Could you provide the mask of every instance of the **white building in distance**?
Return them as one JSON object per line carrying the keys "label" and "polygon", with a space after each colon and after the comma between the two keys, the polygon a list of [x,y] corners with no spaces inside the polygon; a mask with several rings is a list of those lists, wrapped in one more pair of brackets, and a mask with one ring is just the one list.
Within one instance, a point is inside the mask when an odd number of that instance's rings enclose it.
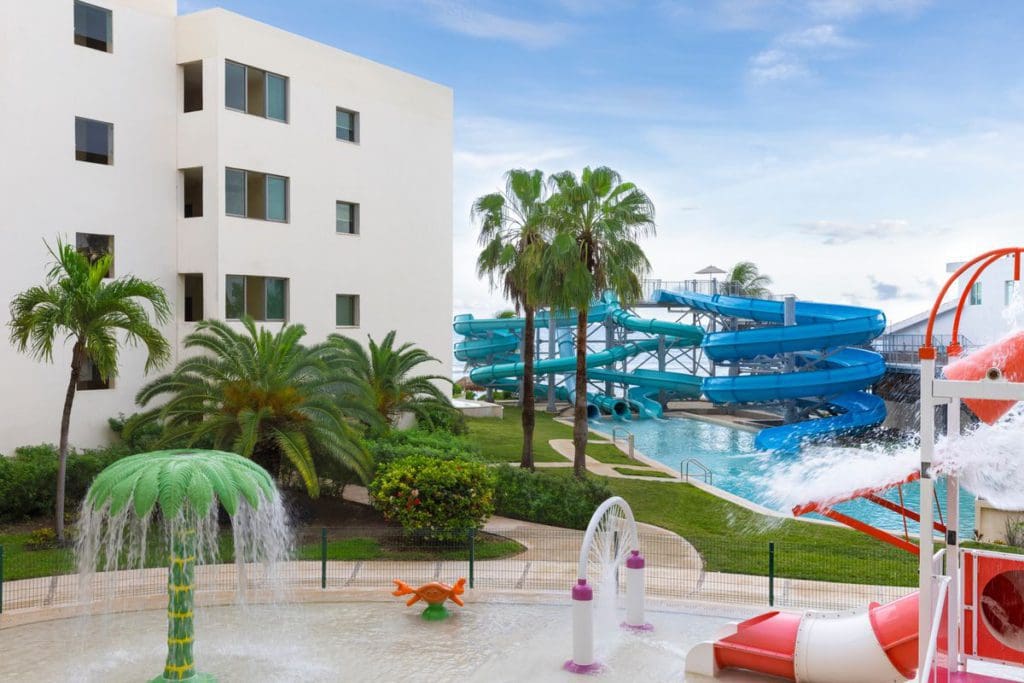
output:
{"label": "white building in distance", "polygon": [[[956,308],[963,295],[964,305],[959,327],[960,344],[967,350],[989,344],[1006,335],[1014,325],[1018,304],[1014,294],[1019,285],[1014,278],[1014,258],[1005,256],[991,264],[977,279],[965,294],[970,279],[978,268],[972,267],[957,279],[955,291],[951,291],[939,309],[933,333],[935,346],[945,347],[951,340]],[[926,310],[914,316],[890,325],[878,342],[882,345],[904,346],[916,357],[917,348],[923,343],[930,310]],[[946,273],[955,273],[965,261],[946,263]]]}
{"label": "white building in distance", "polygon": [[[177,17],[176,0],[49,0],[0,3],[0,144],[5,153],[0,175],[5,211],[0,225],[7,254],[0,284],[0,311],[5,333],[0,345],[0,454],[29,443],[56,442],[70,362],[70,344],[57,351],[54,364],[39,364],[7,343],[8,303],[20,291],[43,282],[50,257],[44,245],[62,237],[89,252],[113,252],[113,275],[131,273],[164,286],[174,306],[174,320],[163,330],[181,359],[181,341],[202,319],[237,319],[245,312],[273,328],[286,322],[305,324],[312,343],[335,331],[364,340],[396,328],[400,341],[412,341],[443,362],[434,371],[447,377],[451,371],[453,97],[448,88],[220,9]],[[122,354],[118,376],[107,387],[93,377],[82,378],[72,417],[71,444],[96,447],[111,438],[106,418],[135,411],[134,396],[144,381],[144,351],[128,347]]]}

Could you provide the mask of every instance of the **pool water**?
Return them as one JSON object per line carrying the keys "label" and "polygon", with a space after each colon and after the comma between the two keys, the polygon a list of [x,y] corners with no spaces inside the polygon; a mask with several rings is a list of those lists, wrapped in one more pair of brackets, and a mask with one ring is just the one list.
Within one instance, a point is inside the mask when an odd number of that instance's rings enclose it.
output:
{"label": "pool water", "polygon": [[[713,485],[728,492],[769,508],[789,513],[767,494],[763,482],[774,468],[797,456],[772,454],[756,451],[753,433],[695,419],[671,418],[663,420],[638,420],[630,422],[626,428],[634,435],[634,447],[644,455],[668,466],[678,472],[682,462],[693,457],[713,472]],[[893,531],[903,532],[903,517],[868,501],[857,500],[835,505],[836,510],[877,527]],[[960,533],[963,538],[973,538],[974,522],[974,496],[960,489]],[[914,510],[919,509],[919,486],[914,483],[903,487],[905,505]],[[945,513],[945,480],[938,480],[936,488]],[[899,503],[899,493],[891,489],[883,497]],[[703,476],[699,468],[690,466],[690,477],[699,479]],[[916,532],[917,524],[907,519],[908,531]],[[611,432],[610,426],[601,431]]]}

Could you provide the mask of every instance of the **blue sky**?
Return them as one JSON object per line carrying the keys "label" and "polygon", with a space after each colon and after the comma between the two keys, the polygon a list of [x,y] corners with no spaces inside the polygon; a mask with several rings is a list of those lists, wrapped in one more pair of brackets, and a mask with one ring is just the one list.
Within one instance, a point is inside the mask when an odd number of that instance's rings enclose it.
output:
{"label": "blue sky", "polygon": [[1019,243],[1024,235],[1024,52],[1024,1],[945,2],[922,0],[568,0],[532,1],[378,0],[369,3],[332,0],[178,0],[182,13],[217,5],[452,87],[455,93],[455,310],[487,315],[503,305],[475,276],[476,236],[468,217],[472,198],[499,187],[508,167],[537,167],[549,172],[605,163],[650,192],[657,210],[658,238],[645,243],[657,278],[682,280],[704,265],[753,260],[775,279],[776,289],[808,299],[878,305],[895,321],[927,306],[944,277],[944,263],[996,247]]}

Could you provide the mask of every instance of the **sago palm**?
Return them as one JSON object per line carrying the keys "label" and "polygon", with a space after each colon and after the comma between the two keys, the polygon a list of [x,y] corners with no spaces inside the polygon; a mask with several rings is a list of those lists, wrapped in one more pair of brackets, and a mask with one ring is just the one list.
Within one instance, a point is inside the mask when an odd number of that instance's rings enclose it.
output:
{"label": "sago palm", "polygon": [[417,368],[427,363],[439,363],[437,359],[410,342],[395,346],[396,330],[389,331],[379,344],[369,335],[367,347],[353,339],[335,334],[330,335],[324,347],[332,369],[355,380],[364,392],[363,402],[371,407],[377,413],[377,423],[385,428],[395,423],[402,413],[411,413],[419,420],[429,422],[431,410],[454,410],[446,392],[438,388],[437,382],[452,384],[450,379],[439,375],[419,374]]}
{"label": "sago palm", "polygon": [[646,194],[632,183],[623,181],[617,172],[607,167],[590,168],[586,167],[579,178],[569,170],[550,177],[553,193],[549,202],[556,231],[543,271],[544,289],[552,298],[552,304],[562,311],[577,310],[575,403],[574,410],[574,472],[579,478],[585,474],[585,451],[587,438],[586,389],[587,321],[590,302],[610,289],[624,305],[629,305],[642,295],[641,278],[649,269],[649,262],[636,240],[655,233],[653,204]]}
{"label": "sago palm", "polygon": [[[218,449],[234,452],[251,459],[280,476],[286,473],[286,464],[295,469],[311,498],[320,494],[316,460],[322,457],[355,473],[363,482],[369,478],[369,457],[361,443],[356,419],[366,419],[368,414],[354,398],[362,391],[354,383],[335,375],[326,362],[322,347],[307,348],[300,343],[306,332],[302,325],[286,325],[277,332],[258,327],[250,317],[242,319],[242,333],[220,320],[201,321],[194,332],[184,339],[185,348],[202,352],[182,360],[174,370],[140,389],[135,400],[142,406],[164,397],[164,404],[134,417],[126,426],[127,434],[154,420],[163,426],[163,434],[155,447],[184,443],[189,445],[209,441]],[[348,391],[338,391],[339,382],[348,385]]]}
{"label": "sago palm", "polygon": [[729,272],[727,283],[731,293],[756,298],[764,298],[772,295],[768,287],[772,283],[772,278],[760,273],[758,266],[754,263],[749,261],[743,261],[735,264]]}
{"label": "sago palm", "polygon": [[535,423],[534,367],[535,353],[534,337],[536,308],[543,303],[540,288],[539,276],[544,251],[550,238],[550,225],[544,177],[541,171],[516,169],[506,172],[506,190],[479,197],[473,204],[472,217],[480,222],[479,240],[482,250],[477,261],[478,275],[489,279],[492,290],[499,288],[524,315],[522,352],[523,368],[522,391],[522,421],[523,441],[520,467],[534,469],[533,438]]}
{"label": "sago palm", "polygon": [[[17,295],[10,304],[10,340],[16,348],[38,360],[52,362],[55,345],[59,339],[72,344],[69,380],[66,391],[60,427],[55,529],[59,541],[64,542],[65,479],[71,414],[78,382],[86,363],[90,362],[101,379],[107,380],[117,375],[119,350],[122,341],[132,345],[143,345],[147,350],[146,372],[169,360],[171,353],[169,344],[155,324],[165,324],[171,315],[165,291],[157,284],[128,275],[115,279],[106,279],[112,263],[110,255],[103,255],[92,262],[72,245],[59,240],[55,249],[48,247],[54,261],[43,286],[32,287]],[[143,303],[147,303],[152,311],[152,319]]]}

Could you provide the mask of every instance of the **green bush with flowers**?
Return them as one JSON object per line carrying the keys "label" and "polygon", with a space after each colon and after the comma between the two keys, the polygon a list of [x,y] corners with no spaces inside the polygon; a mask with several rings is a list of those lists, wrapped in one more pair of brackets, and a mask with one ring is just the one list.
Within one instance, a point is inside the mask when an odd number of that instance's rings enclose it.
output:
{"label": "green bush with flowers", "polygon": [[424,455],[413,455],[382,464],[369,488],[373,505],[389,521],[400,523],[406,532],[421,534],[427,538],[439,541],[455,541],[464,539],[469,529],[479,529],[494,510],[494,475],[486,465],[462,459],[443,460]]}

